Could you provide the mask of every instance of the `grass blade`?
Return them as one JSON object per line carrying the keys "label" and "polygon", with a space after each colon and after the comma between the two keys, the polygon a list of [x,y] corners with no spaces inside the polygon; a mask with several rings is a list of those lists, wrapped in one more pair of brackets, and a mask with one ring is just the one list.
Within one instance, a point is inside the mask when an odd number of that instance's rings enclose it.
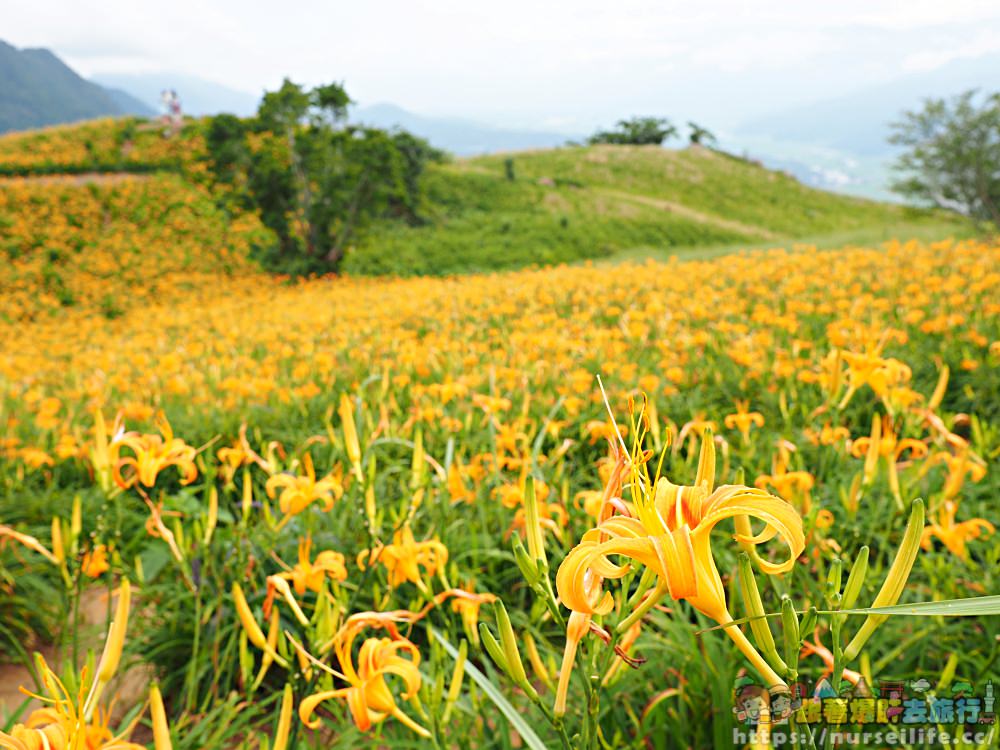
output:
{"label": "grass blade", "polygon": [[[547,750],[546,746],[525,720],[482,672],[473,663],[466,661],[465,671],[508,720],[513,728],[522,738],[526,746],[534,750]],[[439,641],[452,658],[458,659],[458,650],[433,628],[428,628],[431,635]]]}

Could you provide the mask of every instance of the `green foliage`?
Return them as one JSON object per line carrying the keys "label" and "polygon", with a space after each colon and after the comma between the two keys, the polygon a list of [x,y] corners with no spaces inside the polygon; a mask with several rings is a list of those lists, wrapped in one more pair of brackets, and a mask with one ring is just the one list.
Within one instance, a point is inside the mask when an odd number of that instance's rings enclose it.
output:
{"label": "green foliage", "polygon": [[646,145],[660,145],[677,135],[677,128],[664,118],[646,117],[635,117],[618,121],[616,129],[608,131],[599,131],[588,139],[589,144]]}
{"label": "green foliage", "polygon": [[345,255],[344,269],[353,274],[440,275],[582,261],[610,257],[685,254],[696,248],[791,245],[795,239],[849,232],[839,242],[875,241],[932,227],[931,239],[938,239],[959,228],[948,216],[844,196],[808,188],[790,177],[716,151],[701,149],[652,149],[617,146],[600,146],[519,153],[515,182],[507,178],[507,155],[494,155],[430,166],[426,174],[418,224],[403,220],[385,220],[372,224]]}
{"label": "green foliage", "polygon": [[687,124],[689,129],[689,143],[693,145],[699,145],[712,146],[717,140],[714,134],[706,128],[690,120]]}
{"label": "green foliage", "polygon": [[894,190],[902,195],[940,207],[955,210],[977,221],[1000,227],[1000,92],[979,98],[976,91],[968,91],[951,99],[928,99],[921,110],[906,112],[901,120],[894,124],[890,142],[906,149],[894,166],[903,175],[894,185]]}
{"label": "green foliage", "polygon": [[205,132],[208,160],[215,182],[227,188],[222,198],[258,212],[263,224],[273,231],[276,243],[259,249],[259,257],[268,267],[294,274],[320,273],[337,270],[348,243],[374,219],[388,216],[415,222],[421,175],[428,161],[441,158],[440,153],[409,133],[350,126],[345,121],[350,100],[342,85],[332,84],[307,90],[286,79],[281,88],[264,96],[255,118],[245,121],[226,114],[211,119]]}

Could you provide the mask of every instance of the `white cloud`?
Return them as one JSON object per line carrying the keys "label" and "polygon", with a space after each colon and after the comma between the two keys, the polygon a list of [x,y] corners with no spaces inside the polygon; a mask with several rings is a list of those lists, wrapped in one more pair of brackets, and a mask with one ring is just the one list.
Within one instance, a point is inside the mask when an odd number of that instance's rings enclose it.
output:
{"label": "white cloud", "polygon": [[390,101],[422,112],[493,116],[498,121],[539,122],[548,117],[588,123],[628,109],[656,110],[663,102],[680,100],[721,113],[723,106],[763,109],[816,93],[840,93],[907,70],[926,70],[959,57],[995,51],[1000,43],[1000,4],[995,0],[845,0],[836,2],[706,0],[696,5],[687,0],[514,0],[486,3],[475,0],[370,0],[354,3],[301,0],[279,4],[257,0],[175,0],[153,4],[131,0],[38,0],[4,8],[2,37],[18,46],[49,46],[84,73],[167,70],[199,76],[250,92],[274,86],[286,75],[306,84],[342,79],[354,97],[367,102]]}

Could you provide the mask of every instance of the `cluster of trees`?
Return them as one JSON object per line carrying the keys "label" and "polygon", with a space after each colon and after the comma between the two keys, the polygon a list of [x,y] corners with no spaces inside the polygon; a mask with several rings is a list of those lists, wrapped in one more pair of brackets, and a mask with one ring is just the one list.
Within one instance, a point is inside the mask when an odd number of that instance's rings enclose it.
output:
{"label": "cluster of trees", "polygon": [[351,240],[374,219],[392,216],[417,223],[421,174],[429,162],[442,159],[444,154],[410,133],[347,125],[348,105],[352,102],[342,85],[335,83],[306,90],[286,79],[279,90],[265,94],[254,117],[243,119],[226,114],[213,117],[207,126],[206,137],[210,174],[225,202],[255,211],[276,237],[276,245],[258,249],[262,261],[276,270],[296,274],[336,271]]}
{"label": "cluster of trees", "polygon": [[[588,139],[588,144],[660,145],[680,135],[679,129],[666,118],[648,117],[633,117],[629,119],[619,120],[614,130],[600,130]],[[689,120],[688,125],[688,140],[690,144],[710,146],[716,142],[715,136],[707,129]]]}
{"label": "cluster of trees", "polygon": [[1000,228],[1000,92],[981,96],[973,89],[950,99],[927,99],[921,109],[904,113],[902,119],[894,124],[890,142],[905,149],[898,158],[895,167],[900,176],[893,186],[894,190],[906,197],[958,212],[995,229]]}

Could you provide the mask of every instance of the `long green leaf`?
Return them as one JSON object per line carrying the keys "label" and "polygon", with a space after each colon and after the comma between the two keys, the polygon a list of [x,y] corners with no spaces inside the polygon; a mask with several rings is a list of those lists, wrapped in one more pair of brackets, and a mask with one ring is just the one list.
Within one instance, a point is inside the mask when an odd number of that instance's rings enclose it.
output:
{"label": "long green leaf", "polygon": [[991,596],[975,597],[910,604],[896,605],[885,607],[859,608],[840,610],[842,614],[873,614],[896,615],[925,616],[984,616],[1000,614],[1000,594]]}
{"label": "long green leaf", "polygon": [[[827,615],[834,614],[865,615],[872,614],[912,616],[983,616],[1000,615],[1000,595],[974,597],[882,607],[860,608],[837,610],[818,610],[819,614]],[[725,625],[718,625],[698,631],[700,633],[713,631],[744,624],[756,619],[781,617],[781,613],[769,613],[752,617],[746,617],[731,621]],[[804,611],[797,614],[803,615]]]}
{"label": "long green leaf", "polygon": [[[524,741],[526,745],[533,750],[547,750],[546,746],[525,720],[482,672],[473,664],[467,661],[465,665],[465,671],[508,720]],[[453,658],[458,659],[458,653],[457,649],[432,628],[427,628],[430,632]]]}

